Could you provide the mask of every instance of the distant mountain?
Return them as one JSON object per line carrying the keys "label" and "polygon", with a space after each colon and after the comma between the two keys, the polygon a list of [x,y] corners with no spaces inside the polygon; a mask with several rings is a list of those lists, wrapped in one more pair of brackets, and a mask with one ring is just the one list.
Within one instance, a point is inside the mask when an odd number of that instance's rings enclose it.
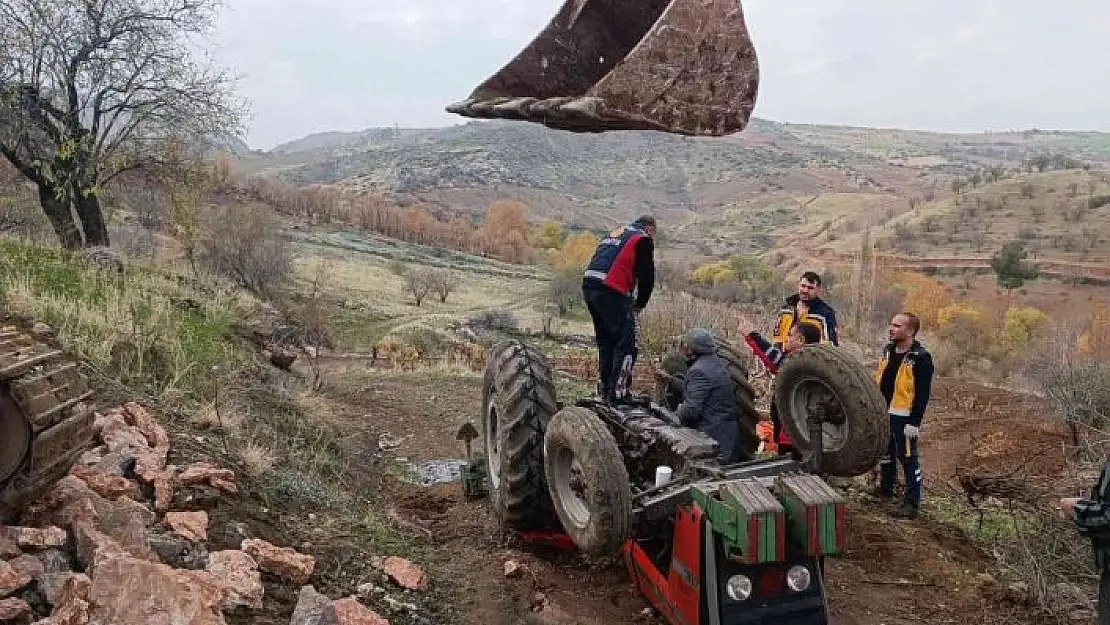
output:
{"label": "distant mountain", "polygon": [[782,211],[793,216],[807,199],[830,194],[871,194],[868,206],[884,206],[922,197],[941,199],[951,195],[951,181],[993,168],[1016,169],[1039,155],[1049,169],[1077,168],[1085,163],[1100,168],[1110,163],[1110,134],[1042,131],[964,134],[780,123],[757,119],[743,133],[721,138],[691,138],[652,132],[573,134],[522,122],[476,121],[438,129],[376,128],[363,131],[319,133],[287,143],[267,152],[244,156],[238,165],[243,172],[277,177],[295,185],[330,184],[422,201],[445,209],[479,214],[494,198],[513,198],[527,202],[533,219],[548,218],[579,226],[604,228],[649,210],[662,217],[678,232],[705,234],[705,224],[734,221],[737,211],[761,202],[769,211],[747,227],[734,229],[726,239],[715,237],[704,244],[716,252],[765,249]]}

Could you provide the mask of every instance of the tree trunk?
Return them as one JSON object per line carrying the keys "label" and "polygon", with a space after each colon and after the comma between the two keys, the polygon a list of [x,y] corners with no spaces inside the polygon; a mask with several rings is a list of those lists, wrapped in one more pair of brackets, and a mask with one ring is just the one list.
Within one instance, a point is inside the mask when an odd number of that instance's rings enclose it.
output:
{"label": "tree trunk", "polygon": [[110,242],[98,195],[91,193],[87,195],[78,193],[74,199],[77,212],[85,234],[85,246],[89,247],[104,246],[109,246]]}
{"label": "tree trunk", "polygon": [[83,244],[82,235],[78,228],[68,202],[57,200],[51,186],[41,183],[38,185],[40,205],[52,225],[61,245],[66,249],[73,250],[81,248]]}

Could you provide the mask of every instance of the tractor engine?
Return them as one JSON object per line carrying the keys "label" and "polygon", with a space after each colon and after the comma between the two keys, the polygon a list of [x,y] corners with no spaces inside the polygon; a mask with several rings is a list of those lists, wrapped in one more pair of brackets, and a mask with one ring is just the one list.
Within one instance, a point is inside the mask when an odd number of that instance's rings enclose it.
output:
{"label": "tractor engine", "polygon": [[601,402],[587,401],[578,403],[592,410],[605,421],[613,435],[623,455],[634,494],[654,487],[656,467],[664,465],[671,468],[675,479],[694,470],[695,465],[700,462],[712,463],[717,459],[718,443],[710,437],[696,430],[674,425],[655,413],[653,408],[645,406],[634,406],[615,408]]}

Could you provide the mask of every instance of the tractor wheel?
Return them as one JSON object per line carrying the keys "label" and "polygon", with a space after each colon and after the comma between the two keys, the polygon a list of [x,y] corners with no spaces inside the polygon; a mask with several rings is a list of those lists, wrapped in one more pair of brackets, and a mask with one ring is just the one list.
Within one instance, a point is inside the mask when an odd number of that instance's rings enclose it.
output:
{"label": "tractor wheel", "polygon": [[[732,381],[735,399],[740,412],[739,429],[741,448],[746,456],[754,458],[760,443],[757,427],[761,417],[755,407],[756,391],[749,381],[746,360],[731,344],[721,338],[715,338],[716,353],[725,363]],[[676,378],[677,385],[656,384],[655,402],[673,411],[681,401],[682,392],[681,383],[688,367],[682,355],[676,351],[669,354],[663,359],[661,368]]]}
{"label": "tractor wheel", "polygon": [[566,407],[553,417],[544,438],[544,464],[555,509],[564,529],[582,551],[591,555],[610,555],[617,552],[631,531],[631,487],[622,454],[613,436],[600,418],[588,409],[580,407]]}
{"label": "tractor wheel", "polygon": [[76,363],[70,360],[59,350],[14,326],[0,326],[0,525],[15,522],[24,506],[36,499],[68,473],[79,456],[94,443],[93,424],[94,396]]}
{"label": "tractor wheel", "polygon": [[520,341],[506,341],[494,346],[488,354],[484,376],[481,432],[488,466],[489,489],[495,515],[503,528],[519,531],[552,529],[553,510],[544,475],[543,456],[544,433],[553,414],[557,411],[556,396],[550,364],[543,354]]}
{"label": "tractor wheel", "polygon": [[780,368],[775,380],[774,396],[779,416],[795,445],[803,453],[813,448],[808,429],[808,419],[811,414],[819,413],[823,429],[823,468],[830,476],[853,477],[869,472],[887,452],[889,437],[889,423],[885,400],[872,378],[860,363],[838,347],[827,343],[806,346],[792,353]]}

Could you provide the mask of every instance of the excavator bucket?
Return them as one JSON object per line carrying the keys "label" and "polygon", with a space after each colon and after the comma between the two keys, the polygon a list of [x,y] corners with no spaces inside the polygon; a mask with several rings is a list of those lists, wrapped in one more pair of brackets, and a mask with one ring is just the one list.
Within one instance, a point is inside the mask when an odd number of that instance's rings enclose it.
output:
{"label": "excavator bucket", "polygon": [[742,131],[749,122],[758,91],[759,71],[756,52],[749,36],[739,0],[567,0],[553,20],[517,57],[475,89],[466,100],[446,107],[447,112],[473,118],[523,120],[574,132],[601,132],[617,130],[652,130],[685,135],[720,136]]}

